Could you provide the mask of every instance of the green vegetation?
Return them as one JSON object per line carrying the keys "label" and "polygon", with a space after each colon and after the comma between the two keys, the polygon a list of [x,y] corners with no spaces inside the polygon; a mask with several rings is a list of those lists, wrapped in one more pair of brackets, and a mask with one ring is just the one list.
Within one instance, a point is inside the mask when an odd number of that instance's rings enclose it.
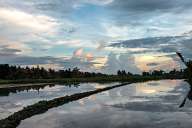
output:
{"label": "green vegetation", "polygon": [[181,70],[179,71],[173,70],[169,72],[165,72],[161,70],[159,71],[155,70],[150,72],[143,72],[142,75],[134,74],[133,74],[124,70],[119,70],[117,71],[117,75],[113,75],[98,73],[83,72],[78,69],[78,68],[62,70],[56,71],[52,69],[45,70],[44,68],[40,68],[38,67],[34,68],[24,67],[23,68],[15,66],[11,66],[7,64],[0,64],[0,88],[4,87],[13,86],[19,86],[14,84],[19,84],[20,87],[22,83],[23,84],[28,84],[30,83],[31,85],[36,84],[43,84],[47,83],[52,84],[59,83],[63,83],[67,84],[67,83],[71,84],[83,82],[96,82],[100,83],[111,82],[134,82],[138,80],[142,81],[149,80],[170,79],[181,79],[185,78],[186,70]]}
{"label": "green vegetation", "polygon": [[[46,84],[46,83],[51,84],[57,84],[55,83],[62,84],[72,84],[88,82],[109,83],[107,82],[134,82],[138,80],[142,81],[151,80],[169,79],[174,79],[173,77],[155,76],[119,76],[113,75],[115,76],[110,75],[112,76],[99,77],[95,77],[81,78],[71,78],[53,79],[28,79],[10,80],[0,80],[0,88],[3,87],[13,86],[17,86],[16,84],[20,85],[22,84],[26,84],[30,83],[29,87],[30,86],[34,84],[35,85]],[[183,78],[181,77],[180,77],[181,79]]]}

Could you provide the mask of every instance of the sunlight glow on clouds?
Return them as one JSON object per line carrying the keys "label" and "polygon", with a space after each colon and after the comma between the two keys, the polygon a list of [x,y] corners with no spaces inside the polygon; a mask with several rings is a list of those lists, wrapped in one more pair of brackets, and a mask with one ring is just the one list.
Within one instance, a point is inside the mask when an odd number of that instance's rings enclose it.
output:
{"label": "sunlight glow on clouds", "polygon": [[95,58],[92,62],[96,63],[92,65],[97,69],[102,69],[105,65],[107,61],[108,58],[106,57],[99,57]]}
{"label": "sunlight glow on clouds", "polygon": [[178,68],[175,64],[173,59],[170,57],[165,57],[167,56],[161,57],[156,56],[153,54],[147,54],[145,55],[139,55],[136,57],[135,58],[136,63],[139,69],[143,71],[158,70],[168,70],[176,68]]}
{"label": "sunlight glow on clouds", "polygon": [[192,18],[190,17],[192,10],[192,4],[191,0],[140,0],[140,2],[133,0],[47,0],[43,0],[39,1],[33,0],[28,1],[24,0],[0,0],[0,63],[5,63],[27,65],[35,65],[39,64],[48,67],[53,64],[57,69],[78,67],[82,70],[91,71],[95,71],[114,74],[119,69],[136,73],[140,73],[144,70],[180,68],[180,64],[176,57],[175,52],[178,51],[182,52],[186,58],[190,59],[192,55],[191,51],[192,47]]}
{"label": "sunlight glow on clouds", "polygon": [[19,27],[23,27],[34,30],[34,31],[43,32],[49,32],[54,29],[58,25],[55,19],[49,17],[44,15],[34,15],[21,11],[14,9],[10,9],[0,8],[0,16],[1,22],[3,22],[11,24]]}
{"label": "sunlight glow on clouds", "polygon": [[83,54],[83,48],[80,48],[75,51],[74,52],[74,56],[79,57],[81,57]]}

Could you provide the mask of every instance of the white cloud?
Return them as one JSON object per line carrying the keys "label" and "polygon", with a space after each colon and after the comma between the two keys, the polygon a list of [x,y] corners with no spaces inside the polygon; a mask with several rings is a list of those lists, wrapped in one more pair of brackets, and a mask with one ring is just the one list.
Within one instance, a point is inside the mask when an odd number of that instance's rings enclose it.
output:
{"label": "white cloud", "polygon": [[[2,45],[2,43],[6,43],[7,44],[17,46],[12,42],[17,42],[18,46],[26,46],[27,48],[27,43],[25,42],[36,42],[34,41],[43,42],[47,42],[41,39],[44,39],[41,37],[46,36],[52,37],[51,36],[55,35],[58,30],[59,23],[53,18],[45,15],[39,15],[27,13],[17,9],[9,8],[0,8],[0,25],[1,29],[0,34],[0,45]],[[38,47],[42,45],[40,43]]]}
{"label": "white cloud", "polygon": [[82,0],[82,2],[94,4],[99,5],[106,5],[111,3],[115,0]]}
{"label": "white cloud", "polygon": [[150,51],[154,50],[154,51],[158,49],[141,48],[132,48],[118,47],[105,47],[105,50],[116,53],[130,53],[134,52],[132,53],[137,52],[141,52]]}
{"label": "white cloud", "polygon": [[56,29],[54,28],[58,26],[58,24],[55,19],[52,18],[44,15],[35,15],[24,12],[19,10],[13,9],[4,8],[0,8],[0,15],[1,25],[4,21],[5,24],[11,24],[12,26],[23,27],[21,28],[31,29],[32,31],[43,32],[50,32],[54,30]]}
{"label": "white cloud", "polygon": [[128,72],[136,73],[140,73],[140,69],[138,69],[136,63],[135,65],[135,60],[134,56],[130,55],[126,53],[119,54],[115,53],[110,53],[107,58],[107,59],[106,63],[105,63],[103,68],[101,70],[102,72],[112,74],[116,74],[118,70],[126,70]]}
{"label": "white cloud", "polygon": [[105,35],[111,38],[113,39],[111,40],[118,40],[133,39],[141,38],[146,36],[146,28],[145,28],[141,26],[124,25],[118,25],[111,23],[103,23],[102,25],[105,31]]}
{"label": "white cloud", "polygon": [[116,39],[121,38],[127,36],[128,36],[128,31],[129,31],[127,27],[125,26],[117,26],[108,24],[104,24],[103,26],[106,31],[106,35],[108,36]]}
{"label": "white cloud", "polygon": [[87,40],[79,39],[75,39],[71,40],[61,40],[55,43],[55,45],[64,45],[68,47],[77,48],[77,47],[92,48],[96,48],[100,45],[96,42]]}
{"label": "white cloud", "polygon": [[[14,47],[17,46],[22,46],[22,51],[25,51],[20,53],[30,53],[26,51],[30,51],[29,48],[25,48],[31,46],[36,47],[42,49],[47,49],[52,47],[53,46],[58,45],[55,40],[63,35],[60,34],[64,34],[70,30],[72,30],[69,28],[74,28],[73,23],[67,20],[68,19],[64,20],[63,18],[62,22],[52,17],[46,15],[29,13],[26,11],[22,11],[17,9],[11,8],[0,8],[0,25],[1,29],[0,34],[0,45],[7,44],[9,44],[9,46],[14,45]],[[17,45],[15,45],[15,42],[17,42]]]}

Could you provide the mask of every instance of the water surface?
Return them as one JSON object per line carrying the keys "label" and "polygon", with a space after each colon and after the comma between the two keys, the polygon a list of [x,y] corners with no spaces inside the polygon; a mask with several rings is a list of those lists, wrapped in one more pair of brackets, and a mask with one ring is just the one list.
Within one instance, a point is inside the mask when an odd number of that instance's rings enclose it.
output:
{"label": "water surface", "polygon": [[22,87],[17,87],[4,89],[0,89],[0,119],[2,119],[6,117],[28,105],[30,105],[42,100],[50,100],[59,97],[72,94],[77,93],[94,90],[98,88],[102,88],[107,86],[111,86],[118,83],[105,84],[91,83],[81,83],[83,84],[69,85],[44,85],[40,86]]}
{"label": "water surface", "polygon": [[[190,89],[188,83],[181,80],[164,80],[160,81],[154,81],[142,83],[133,84],[114,89],[107,91],[67,104],[61,106],[56,108],[51,109],[47,112],[43,114],[34,116],[25,120],[20,123],[19,128],[37,128],[35,127],[44,128],[96,128],[100,127],[107,128],[139,128],[137,127],[152,128],[156,127],[159,128],[190,128],[192,124],[192,104],[190,100],[187,100],[185,105],[183,108],[179,108],[179,106],[187,94]],[[105,86],[110,86],[108,85],[100,85],[100,87]],[[95,86],[94,88],[99,85],[94,85],[91,87]]]}

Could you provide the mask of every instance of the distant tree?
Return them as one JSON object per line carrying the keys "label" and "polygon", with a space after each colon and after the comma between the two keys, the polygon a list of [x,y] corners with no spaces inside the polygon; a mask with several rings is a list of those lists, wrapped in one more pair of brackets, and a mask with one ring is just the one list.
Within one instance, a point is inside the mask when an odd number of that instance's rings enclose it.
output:
{"label": "distant tree", "polygon": [[[84,72],[80,71],[80,69],[76,67],[72,69],[68,69],[56,71],[54,69],[50,69],[46,70],[45,68],[37,66],[38,67],[33,67],[29,68],[28,66],[24,67],[11,65],[11,66],[7,64],[0,64],[0,79],[44,79],[63,78],[70,78],[75,77],[80,78],[95,77],[99,77],[114,76],[100,73],[90,72]],[[188,69],[180,70],[179,71],[175,69],[169,72],[165,72],[162,70],[156,70],[148,72],[144,72],[143,71],[142,76],[154,76],[159,76],[167,78],[187,78],[188,76]],[[140,76],[142,75],[140,75],[133,74],[124,70],[118,70],[117,72],[117,76],[130,76],[128,77],[135,76]]]}
{"label": "distant tree", "polygon": [[122,74],[120,70],[118,70],[117,73],[118,76],[122,76],[120,75]]}

